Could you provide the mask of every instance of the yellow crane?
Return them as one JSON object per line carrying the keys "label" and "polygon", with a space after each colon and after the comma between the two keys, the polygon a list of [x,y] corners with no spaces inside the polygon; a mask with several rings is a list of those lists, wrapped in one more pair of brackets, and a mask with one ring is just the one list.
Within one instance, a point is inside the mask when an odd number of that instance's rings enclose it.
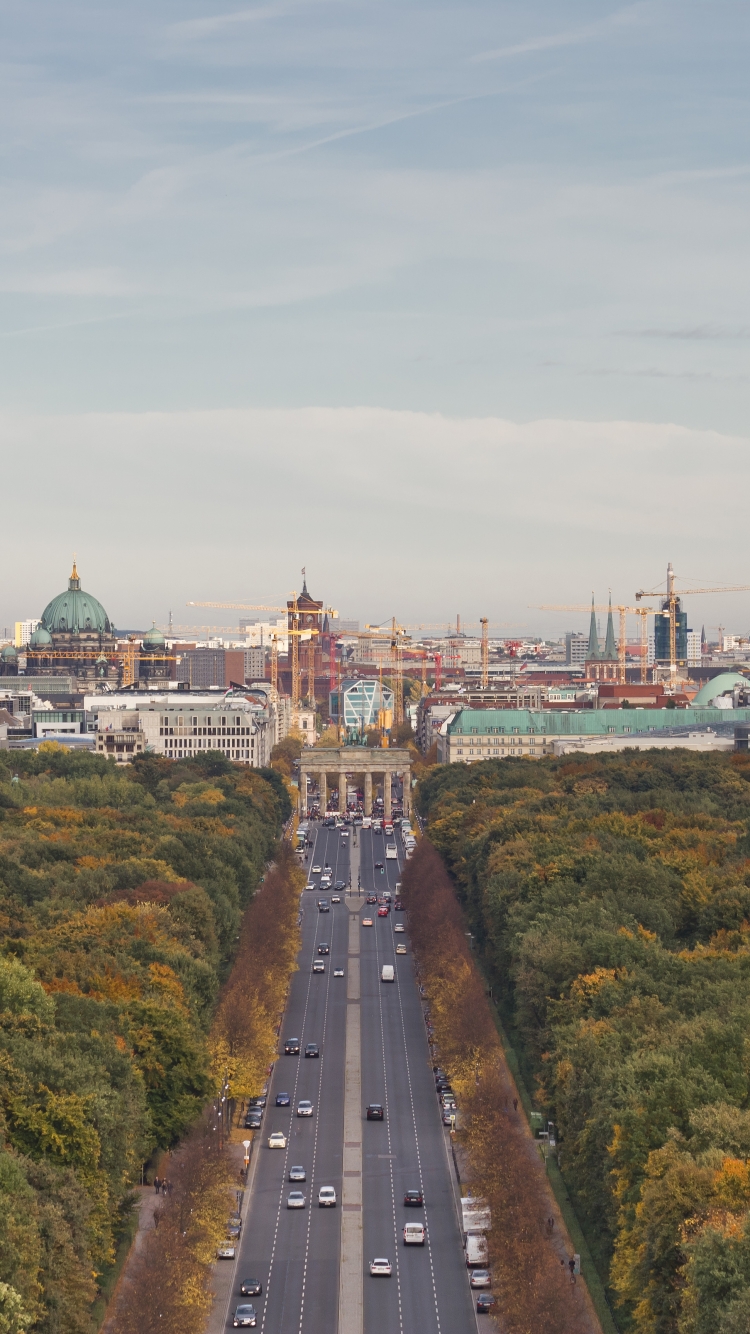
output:
{"label": "yellow crane", "polygon": [[489,685],[489,647],[488,618],[484,617],[479,619],[482,628],[481,647],[481,689],[487,689]]}
{"label": "yellow crane", "polygon": [[560,610],[580,612],[617,610],[619,615],[618,664],[618,682],[624,685],[626,681],[626,614],[637,614],[641,621],[640,637],[641,649],[641,662],[640,667],[641,683],[645,685],[647,678],[647,649],[648,645],[647,626],[647,617],[651,614],[659,614],[652,607],[632,607],[621,604],[597,604],[593,603],[587,605],[575,604],[543,604],[536,609],[551,610]]}
{"label": "yellow crane", "polygon": [[655,612],[669,619],[669,659],[670,681],[674,682],[677,672],[676,631],[677,607],[681,598],[686,595],[707,594],[723,594],[733,592],[750,591],[750,585],[740,585],[679,589],[675,589],[675,577],[672,565],[669,561],[667,571],[667,590],[666,595],[659,590],[651,591],[640,590],[635,593],[636,602],[645,597],[656,597],[664,600],[661,612]]}

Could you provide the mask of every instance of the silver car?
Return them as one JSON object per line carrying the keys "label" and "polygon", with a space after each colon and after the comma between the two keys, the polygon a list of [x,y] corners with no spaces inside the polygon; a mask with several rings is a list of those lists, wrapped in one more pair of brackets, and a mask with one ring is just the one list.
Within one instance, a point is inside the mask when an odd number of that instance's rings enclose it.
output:
{"label": "silver car", "polygon": [[296,1190],[289,1193],[287,1201],[287,1209],[302,1209],[305,1207],[306,1199],[305,1195],[301,1190]]}

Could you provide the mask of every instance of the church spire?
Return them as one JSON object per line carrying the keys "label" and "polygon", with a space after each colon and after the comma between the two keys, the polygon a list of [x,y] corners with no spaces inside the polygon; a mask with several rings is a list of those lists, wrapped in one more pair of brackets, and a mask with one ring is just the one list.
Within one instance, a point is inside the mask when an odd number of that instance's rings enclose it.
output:
{"label": "church spire", "polygon": [[615,661],[618,657],[617,647],[615,638],[612,613],[611,594],[610,592],[609,603],[609,607],[605,645],[603,653],[603,659],[610,661]]}
{"label": "church spire", "polygon": [[594,599],[594,595],[592,592],[592,603],[587,661],[591,661],[598,660],[601,656],[599,645]]}

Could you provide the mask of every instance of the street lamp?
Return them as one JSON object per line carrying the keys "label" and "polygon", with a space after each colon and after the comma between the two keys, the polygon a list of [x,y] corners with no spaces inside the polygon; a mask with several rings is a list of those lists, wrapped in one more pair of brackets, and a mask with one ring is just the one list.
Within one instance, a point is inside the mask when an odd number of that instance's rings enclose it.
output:
{"label": "street lamp", "polygon": [[251,1140],[243,1140],[244,1154],[244,1163],[245,1175],[247,1175],[248,1168],[249,1162],[249,1149],[251,1144]]}

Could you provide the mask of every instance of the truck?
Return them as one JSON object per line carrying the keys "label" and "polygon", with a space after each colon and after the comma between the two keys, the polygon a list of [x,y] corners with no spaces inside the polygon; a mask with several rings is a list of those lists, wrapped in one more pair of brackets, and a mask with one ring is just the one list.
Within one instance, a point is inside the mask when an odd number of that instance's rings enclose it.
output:
{"label": "truck", "polygon": [[383,964],[381,972],[381,982],[394,982],[395,978],[394,965]]}
{"label": "truck", "polygon": [[465,1259],[467,1268],[486,1267],[488,1260],[488,1249],[486,1237],[482,1234],[470,1233],[465,1236]]}
{"label": "truck", "polygon": [[386,860],[398,860],[398,852],[395,844],[386,844]]}
{"label": "truck", "polygon": [[484,1233],[491,1230],[491,1210],[484,1199],[468,1195],[461,1199],[462,1221],[462,1227],[465,1234],[477,1233]]}
{"label": "truck", "polygon": [[369,816],[363,816],[362,821],[362,829],[371,829],[372,823],[372,818]]}

